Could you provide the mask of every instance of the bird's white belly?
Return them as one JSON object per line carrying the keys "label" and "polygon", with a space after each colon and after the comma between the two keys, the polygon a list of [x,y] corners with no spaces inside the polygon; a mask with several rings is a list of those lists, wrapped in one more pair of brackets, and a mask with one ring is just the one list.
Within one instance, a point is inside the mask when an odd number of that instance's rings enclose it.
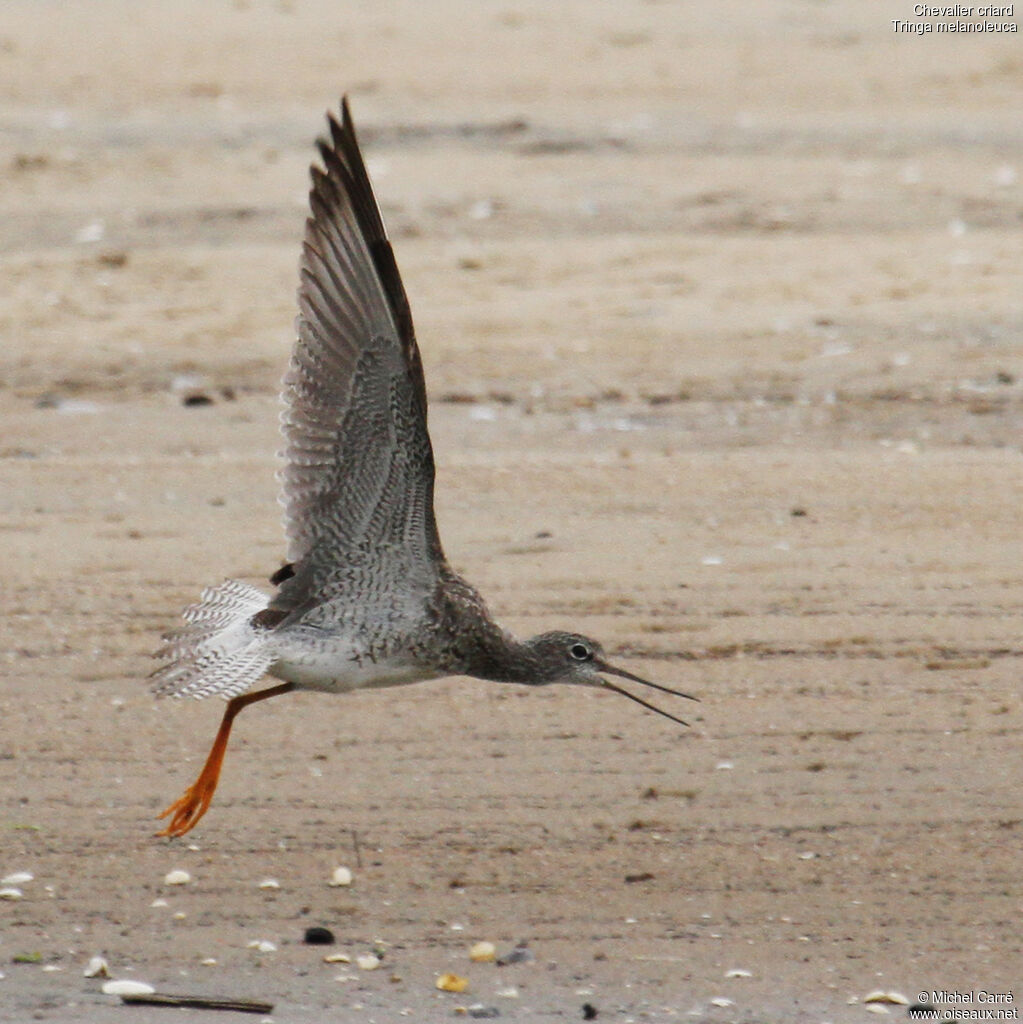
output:
{"label": "bird's white belly", "polygon": [[311,649],[304,644],[302,650],[288,650],[291,644],[283,644],[279,656],[268,669],[269,674],[282,680],[293,683],[300,689],[342,693],[367,688],[379,688],[407,684],[438,677],[436,673],[407,661],[376,659],[354,645],[339,640],[320,649]]}

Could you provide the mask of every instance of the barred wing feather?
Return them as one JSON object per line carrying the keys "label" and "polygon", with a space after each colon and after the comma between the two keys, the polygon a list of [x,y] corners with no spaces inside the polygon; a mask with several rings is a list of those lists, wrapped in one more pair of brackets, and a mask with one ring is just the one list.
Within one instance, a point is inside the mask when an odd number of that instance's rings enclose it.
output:
{"label": "barred wing feather", "polygon": [[314,167],[300,273],[298,338],[284,384],[285,411],[282,418],[286,465],[281,474],[289,559],[294,575],[285,581],[270,607],[287,612],[355,588],[357,578],[362,602],[371,597],[359,567],[371,568],[379,588],[405,586],[425,593],[435,581],[443,558],[433,513],[434,462],[427,429],[425,385],[408,303],[358,146],[347,104],[343,101],[341,123],[330,117],[330,140],[318,143],[324,168]]}

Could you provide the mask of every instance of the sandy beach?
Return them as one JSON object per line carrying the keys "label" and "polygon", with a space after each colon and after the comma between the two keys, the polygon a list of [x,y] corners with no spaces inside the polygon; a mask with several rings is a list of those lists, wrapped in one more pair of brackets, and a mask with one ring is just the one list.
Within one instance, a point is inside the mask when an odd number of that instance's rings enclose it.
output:
{"label": "sandy beach", "polygon": [[[66,5],[10,0],[0,21],[0,546],[0,879],[0,1006],[0,1021],[425,1021],[462,1019],[840,1023],[907,1017],[904,1003],[866,1001],[870,993],[955,993],[1017,1014],[1023,997],[1023,765],[1019,627],[1023,601],[1023,319],[1019,269],[1023,260],[1023,51],[1010,31],[937,32],[938,23],[1023,20],[916,15],[913,4],[584,2],[330,4],[319,0]],[[262,586],[284,557],[277,492],[279,388],[293,338],[297,262],[314,140],[347,92],[413,309],[430,395],[440,531],[449,557],[517,634],[567,627],[600,638],[617,663],[702,701],[657,700],[692,723],[686,730],[608,693],[447,680],[351,696],[287,695],[240,717],[212,811],[184,840],[155,839],[156,816],[196,775],[216,731],[222,703],[155,701],[146,687],[153,649],[203,587],[233,576]],[[254,1016],[123,1006],[83,972],[92,956],[162,992],[267,1000],[274,1011]],[[468,959],[477,941],[530,955],[505,966]],[[335,946],[305,945],[309,926],[330,928]],[[434,987],[446,971],[469,981],[461,994]],[[328,885],[336,866],[352,870],[351,886]]]}

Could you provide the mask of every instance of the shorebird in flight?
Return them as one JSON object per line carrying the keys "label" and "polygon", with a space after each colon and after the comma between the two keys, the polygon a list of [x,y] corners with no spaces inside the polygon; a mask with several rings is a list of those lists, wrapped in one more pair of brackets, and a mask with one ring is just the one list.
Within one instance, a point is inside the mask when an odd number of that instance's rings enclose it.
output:
{"label": "shorebird in flight", "polygon": [[[310,204],[301,257],[296,341],[284,382],[282,499],[287,540],[287,563],[270,578],[278,590],[271,596],[234,579],[208,589],[184,613],[186,625],[169,633],[156,656],[166,661],[152,676],[155,694],[200,697],[219,695],[229,702],[207,760],[195,782],[159,816],[171,819],[160,835],[179,836],[191,830],[207,811],[215,791],[234,718],[247,705],[296,689],[340,693],[459,675],[523,685],[579,684],[612,690],[682,725],[687,723],[604,677],[611,674],[673,695],[695,699],[609,664],[600,643],[577,633],[549,632],[519,641],[495,622],[477,591],[451,569],[444,555],[433,514],[434,460],[427,425],[427,393],[408,302],[357,141],[346,99],[342,101],[340,122],[328,114],[329,138],[317,142],[323,167],[313,165]],[[248,692],[264,674],[282,681],[276,686]]]}

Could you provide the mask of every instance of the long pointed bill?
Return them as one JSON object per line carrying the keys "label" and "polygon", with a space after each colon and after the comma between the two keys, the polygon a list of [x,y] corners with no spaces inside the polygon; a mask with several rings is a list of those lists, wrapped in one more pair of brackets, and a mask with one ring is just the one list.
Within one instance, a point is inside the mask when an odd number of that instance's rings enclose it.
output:
{"label": "long pointed bill", "polygon": [[[628,679],[667,694],[695,701],[700,698],[664,686],[650,681],[604,662],[595,662],[595,667],[598,671]],[[623,688],[603,678],[601,681],[606,688],[622,695],[648,709],[679,724],[689,726],[688,722],[654,705]]]}

